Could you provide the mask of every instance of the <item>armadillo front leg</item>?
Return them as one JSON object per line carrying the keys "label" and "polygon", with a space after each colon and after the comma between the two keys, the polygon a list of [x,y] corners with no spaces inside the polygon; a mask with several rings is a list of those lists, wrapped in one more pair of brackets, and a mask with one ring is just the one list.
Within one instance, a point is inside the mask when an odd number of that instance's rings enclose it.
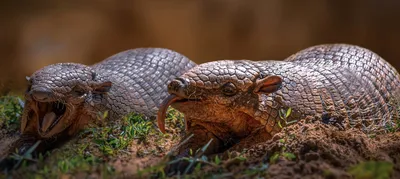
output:
{"label": "armadillo front leg", "polygon": [[267,139],[271,139],[272,137],[271,133],[266,130],[266,126],[265,128],[261,128],[254,131],[249,135],[246,137],[242,139],[231,148],[228,150],[233,151],[240,151],[240,150],[254,145],[255,144],[263,142],[267,141],[265,140]]}

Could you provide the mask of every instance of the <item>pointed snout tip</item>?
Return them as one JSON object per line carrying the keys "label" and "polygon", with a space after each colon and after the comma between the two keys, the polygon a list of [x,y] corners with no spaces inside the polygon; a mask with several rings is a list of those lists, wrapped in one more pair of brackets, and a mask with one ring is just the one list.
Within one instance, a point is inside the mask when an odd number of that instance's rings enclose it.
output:
{"label": "pointed snout tip", "polygon": [[28,93],[36,100],[40,100],[38,101],[46,100],[50,98],[51,98],[51,97],[53,93],[51,89],[44,87],[38,87],[31,89],[32,90]]}
{"label": "pointed snout tip", "polygon": [[178,94],[181,90],[181,89],[186,87],[187,85],[187,84],[186,80],[180,77],[177,78],[171,81],[168,85],[168,92],[171,94]]}

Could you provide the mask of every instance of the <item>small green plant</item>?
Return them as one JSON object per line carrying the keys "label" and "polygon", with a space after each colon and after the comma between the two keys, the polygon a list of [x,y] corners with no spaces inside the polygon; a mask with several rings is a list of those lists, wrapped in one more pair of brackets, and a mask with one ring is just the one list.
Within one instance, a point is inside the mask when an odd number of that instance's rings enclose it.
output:
{"label": "small green plant", "polygon": [[277,152],[273,154],[270,158],[270,163],[272,164],[276,163],[279,158],[279,157],[283,157],[289,160],[293,160],[297,158],[296,157],[293,153],[287,152]]}
{"label": "small green plant", "polygon": [[288,119],[292,112],[292,110],[293,109],[289,108],[286,110],[282,108],[282,109],[279,110],[279,116],[281,120],[278,121],[278,126],[281,128],[283,128],[283,126],[281,122],[282,119],[283,121],[285,126],[288,125],[298,122],[296,120],[290,121],[288,121]]}
{"label": "small green plant", "polygon": [[289,160],[294,160],[296,159],[296,155],[292,153],[286,151],[286,143],[287,143],[285,139],[279,139],[279,143],[283,144],[282,145],[281,149],[280,150],[280,151],[274,153],[270,158],[270,160],[269,158],[271,164],[273,164],[277,162],[280,157],[283,157]]}
{"label": "small green plant", "polygon": [[124,118],[124,126],[121,135],[124,136],[125,136],[131,139],[136,139],[145,140],[148,135],[152,127],[152,123],[148,120],[146,120],[143,116],[134,114],[131,114]]}
{"label": "small green plant", "polygon": [[184,119],[183,121],[183,114],[174,109],[170,107],[168,110],[168,112],[166,118],[166,125],[167,123],[170,127],[171,128],[180,130],[184,130],[186,126],[185,121]]}
{"label": "small green plant", "polygon": [[19,156],[18,151],[10,156],[10,157],[18,162],[14,165],[14,169],[18,168],[22,163],[23,166],[26,161],[38,162],[37,161],[36,159],[33,159],[32,154],[37,147],[38,147],[41,142],[40,140],[38,141],[26,151],[23,155],[20,155]]}
{"label": "small green plant", "polygon": [[16,96],[1,96],[0,99],[0,127],[4,127],[3,126],[7,128],[12,127],[17,129],[19,126],[20,117],[21,117],[24,105],[24,103],[20,97]]}
{"label": "small green plant", "polygon": [[216,155],[214,161],[215,164],[218,165],[221,163],[221,160],[218,155]]}
{"label": "small green plant", "polygon": [[[115,123],[111,125],[106,125],[102,127],[98,126],[93,127],[86,130],[93,135],[93,141],[104,154],[109,155],[113,155],[119,152],[118,151],[126,149],[131,143],[133,139],[145,140],[149,133],[152,127],[152,123],[148,120],[147,120],[142,116],[135,114],[130,114],[125,116],[120,123]],[[108,114],[107,112],[98,115],[99,120],[104,121]]]}
{"label": "small green plant", "polygon": [[270,163],[272,164],[276,163],[279,158],[280,154],[280,153],[277,152],[273,154],[270,158]]}
{"label": "small green plant", "polygon": [[349,168],[348,171],[355,179],[388,179],[393,171],[393,164],[388,162],[380,161],[366,161],[368,162],[363,162]]}
{"label": "small green plant", "polygon": [[85,157],[80,155],[72,156],[63,160],[61,160],[57,163],[57,167],[60,172],[63,173],[68,173],[78,169],[81,171],[89,171],[91,166],[92,166],[99,162],[99,159],[94,156],[95,155],[89,154],[90,155],[86,156]]}
{"label": "small green plant", "polygon": [[290,160],[292,160],[296,159],[296,158],[295,154],[288,152],[284,152],[283,151],[282,156]]}

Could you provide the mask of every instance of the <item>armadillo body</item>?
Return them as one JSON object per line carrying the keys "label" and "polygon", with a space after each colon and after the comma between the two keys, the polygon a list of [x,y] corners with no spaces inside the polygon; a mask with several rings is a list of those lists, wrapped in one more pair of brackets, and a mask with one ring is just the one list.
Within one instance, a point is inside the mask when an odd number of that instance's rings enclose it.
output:
{"label": "armadillo body", "polygon": [[[166,84],[170,81],[196,65],[196,64],[184,56],[172,50],[159,48],[139,48],[121,52],[91,66],[75,63],[60,63],[47,66],[40,69],[27,78],[29,84],[25,94],[25,104],[21,122],[21,137],[15,141],[6,153],[8,155],[16,151],[22,155],[37,142],[41,143],[33,153],[43,152],[67,140],[90,123],[97,121],[100,117],[104,117],[104,112],[109,111],[105,120],[112,121],[130,113],[136,113],[148,118],[154,117],[161,102],[168,96]],[[7,169],[19,162],[10,158],[0,159],[0,170]]]}
{"label": "armadillo body", "polygon": [[[330,44],[311,47],[297,53],[282,61],[221,60],[198,65],[171,82],[168,87],[170,95],[160,109],[158,120],[160,128],[164,131],[165,106],[171,105],[178,110],[184,113],[188,124],[189,133],[195,133],[195,137],[188,142],[193,146],[180,147],[182,152],[188,152],[184,147],[201,147],[200,141],[208,141],[210,137],[214,139],[212,152],[220,151],[233,139],[239,139],[254,136],[255,131],[261,135],[252,138],[267,140],[282,129],[285,125],[294,124],[299,120],[307,118],[316,118],[328,123],[333,123],[344,129],[355,127],[361,129],[365,132],[385,132],[396,124],[398,117],[398,90],[400,83],[399,73],[387,62],[370,50],[358,46],[343,44]],[[290,116],[286,116],[288,110],[291,110]]]}
{"label": "armadillo body", "polygon": [[[294,87],[291,85],[283,85],[284,87],[279,95],[283,96],[286,101],[290,101],[288,105],[293,105],[300,110],[303,109],[303,114],[309,114],[336,113],[343,117],[346,121],[347,127],[357,127],[362,129],[366,132],[377,132],[382,131],[389,127],[395,126],[398,113],[397,109],[400,102],[399,93],[400,81],[400,77],[396,69],[378,55],[369,50],[357,46],[343,45],[321,45],[306,49],[287,58],[286,61],[293,63],[300,68],[307,68],[309,72],[305,76],[305,84],[300,83],[298,86],[301,97],[297,95],[293,98],[289,98],[290,93]],[[293,74],[305,75],[300,70]],[[302,104],[294,100],[296,99],[303,102]],[[305,87],[303,91],[301,87]]]}
{"label": "armadillo body", "polygon": [[130,113],[137,113],[149,118],[155,117],[158,108],[164,98],[168,96],[166,85],[169,81],[196,65],[184,56],[174,51],[160,48],[140,48],[121,52],[91,66],[74,63],[61,63],[50,65],[38,70],[28,79],[29,83],[25,96],[26,101],[21,122],[21,138],[12,145],[11,152],[17,147],[22,154],[38,140],[56,139],[58,140],[50,140],[49,145],[74,135],[88,124],[98,120],[99,116],[108,111],[108,115],[105,120],[112,121]]}

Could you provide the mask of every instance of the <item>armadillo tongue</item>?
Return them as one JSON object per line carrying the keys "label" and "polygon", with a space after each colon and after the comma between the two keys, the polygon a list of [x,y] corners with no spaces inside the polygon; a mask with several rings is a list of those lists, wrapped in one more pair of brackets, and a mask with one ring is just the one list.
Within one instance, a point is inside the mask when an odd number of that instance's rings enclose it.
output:
{"label": "armadillo tongue", "polygon": [[168,107],[174,102],[183,98],[177,96],[173,94],[171,94],[162,102],[158,112],[157,118],[158,126],[162,133],[165,133],[165,120]]}
{"label": "armadillo tongue", "polygon": [[47,131],[47,130],[56,119],[56,114],[53,112],[49,112],[48,114],[47,112],[43,118],[41,125],[41,128],[43,132]]}

